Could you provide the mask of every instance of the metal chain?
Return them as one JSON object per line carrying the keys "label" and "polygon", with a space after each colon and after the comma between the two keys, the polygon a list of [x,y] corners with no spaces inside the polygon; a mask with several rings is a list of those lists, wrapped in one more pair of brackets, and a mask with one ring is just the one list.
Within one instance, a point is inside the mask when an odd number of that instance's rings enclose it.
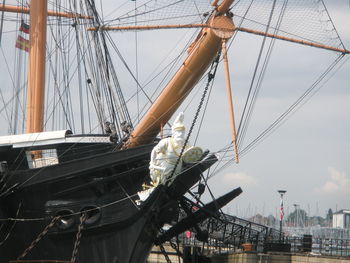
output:
{"label": "metal chain", "polygon": [[[177,252],[178,256],[182,258],[183,260],[183,255],[179,248],[178,244],[176,244],[170,240],[169,239],[169,243],[172,248]],[[165,250],[164,246],[162,244],[158,244],[158,245],[160,248],[160,249],[164,256],[167,262],[167,263],[171,263],[171,261]],[[164,233],[166,232],[161,228],[160,227],[159,232],[163,234]],[[178,243],[178,238],[177,241]]]}
{"label": "metal chain", "polygon": [[80,223],[78,227],[78,230],[76,236],[76,241],[75,241],[73,250],[71,259],[71,263],[75,263],[78,252],[79,244],[80,246],[81,237],[82,233],[83,225],[86,219],[86,214],[84,213],[82,213],[80,217]]}
{"label": "metal chain", "polygon": [[181,152],[178,158],[170,176],[169,179],[172,178],[180,161],[185,149],[188,142],[193,129],[198,117],[203,104],[205,99],[206,94],[209,88],[210,82],[214,79],[219,62],[220,54],[221,56],[220,52],[219,52],[216,58],[212,63],[210,70],[208,74],[208,80],[207,82],[202,96],[198,107],[193,120],[187,136],[184,144],[181,150]]}
{"label": "metal chain", "polygon": [[170,240],[169,241],[169,242],[172,248],[177,252],[178,256],[181,256],[179,257],[183,258],[183,255],[179,248],[178,243],[175,243]]}
{"label": "metal chain", "polygon": [[165,258],[167,262],[168,263],[172,263],[172,262],[169,257],[165,250],[164,246],[161,244],[158,245]]}
{"label": "metal chain", "polygon": [[[190,129],[185,141],[184,146],[183,146],[180,154],[169,178],[168,179],[172,178],[180,161],[193,129],[198,117],[203,104],[210,84],[213,79],[214,79],[219,62],[220,54],[220,52],[219,52],[216,59],[213,62],[211,66],[210,70],[208,74],[208,80],[207,82],[202,96],[198,107],[194,118],[191,125]],[[170,240],[169,241],[169,242],[171,246],[178,254],[182,259],[184,257],[183,256],[179,249],[177,245]],[[163,245],[159,244],[160,249],[164,256],[167,262],[167,263],[171,263],[171,261],[168,255],[167,255]],[[159,229],[159,233],[164,233],[163,229]]]}
{"label": "metal chain", "polygon": [[45,228],[37,237],[31,244],[17,259],[18,260],[20,260],[24,258],[28,253],[29,252],[33,249],[40,240],[46,235],[50,228],[52,228],[55,224],[59,217],[54,217],[50,223],[50,224],[45,227]]}

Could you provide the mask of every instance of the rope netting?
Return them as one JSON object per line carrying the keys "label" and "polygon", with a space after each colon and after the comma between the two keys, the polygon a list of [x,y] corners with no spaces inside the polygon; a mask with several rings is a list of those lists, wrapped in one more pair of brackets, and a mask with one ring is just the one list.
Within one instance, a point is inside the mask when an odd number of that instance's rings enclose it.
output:
{"label": "rope netting", "polygon": [[[179,24],[200,23],[204,21],[206,16],[212,9],[209,0],[194,1],[192,0],[177,0],[173,1],[163,0],[155,0],[149,1],[139,1],[136,10],[133,4],[129,4],[128,7],[124,7],[125,12],[117,9],[118,15],[112,19],[105,22],[109,25],[117,26],[128,25],[135,25],[135,21],[139,25],[158,25]],[[130,5],[130,10],[127,9]]]}
{"label": "rope netting", "polygon": [[[196,23],[204,23],[213,9],[211,5],[212,0],[137,0],[135,9],[135,1],[125,1],[117,6],[113,1],[102,1],[106,7],[103,11],[99,9],[100,23],[86,19],[63,18],[55,16],[48,16],[47,49],[47,76],[46,81],[51,89],[46,92],[47,98],[46,103],[47,107],[45,123],[46,128],[55,129],[67,127],[73,130],[92,131],[96,129],[91,120],[95,108],[97,109],[96,118],[101,123],[108,119],[113,121],[114,112],[125,108],[118,81],[111,69],[109,54],[105,52],[103,39],[93,38],[93,34],[86,31],[87,27],[99,25],[117,26],[152,25],[172,25]],[[6,72],[9,76],[3,84],[7,87],[13,87],[12,91],[8,88],[1,91],[0,98],[1,106],[0,119],[12,124],[9,133],[18,133],[24,129],[25,107],[25,93],[28,53],[14,48],[18,36],[29,39],[27,34],[19,31],[22,20],[29,25],[29,14],[5,13],[2,17],[4,25],[2,32],[2,43],[0,57],[3,62],[0,66],[1,72]],[[281,36],[304,40],[337,48],[344,48],[322,0],[276,0],[268,33],[277,34]],[[274,0],[236,0],[233,5],[231,11],[234,15],[233,19],[237,26],[265,32],[269,19]],[[89,15],[87,5],[82,2],[78,2],[67,0],[48,1],[48,10],[62,12],[66,11]],[[29,8],[28,1],[7,0],[6,4]],[[125,110],[114,122],[118,123],[128,118]],[[95,45],[102,45],[98,54],[93,52]],[[73,93],[70,88],[80,87],[79,93]],[[79,98],[79,103],[73,102],[72,97]],[[73,109],[78,107],[79,114],[73,113]],[[105,58],[98,60],[95,55]],[[12,47],[16,52],[8,52]],[[96,8],[100,9],[99,2]],[[86,125],[87,129],[80,128]],[[107,100],[112,96],[113,100]]]}
{"label": "rope netting", "polygon": [[[278,35],[295,38],[301,40],[305,40],[320,44],[338,48],[344,48],[330,17],[322,1],[320,0],[295,0],[291,1],[279,0],[276,3],[275,10],[272,17],[269,33],[273,33],[277,24],[279,16],[281,13],[283,8],[283,4],[286,3],[286,7],[284,11],[281,25],[278,28]],[[236,24],[240,24],[242,22],[241,26],[252,29],[261,31],[265,31],[266,27],[274,0],[254,0],[250,8],[249,7],[251,1],[241,1],[243,0],[235,2],[232,11],[235,15],[234,19]],[[243,19],[244,15],[247,12],[245,19]]]}
{"label": "rope netting", "polygon": [[[271,22],[271,27],[268,33],[273,33],[277,25],[280,14],[283,13],[283,19],[278,31],[278,35],[303,40],[338,48],[344,48],[326,8],[321,0],[295,0],[291,1],[283,0],[277,0]],[[159,25],[200,23],[205,22],[207,15],[214,11],[208,0],[197,1],[191,0],[179,0],[175,1],[157,0],[153,1],[141,2],[136,9],[130,4],[130,11],[123,11],[128,8],[124,6],[123,10],[117,10],[117,15],[112,19],[105,21],[105,25],[112,26]],[[231,10],[234,15],[234,24],[254,30],[265,31],[274,1],[272,0],[252,0],[250,1],[236,0]],[[284,11],[284,4],[286,7]]]}

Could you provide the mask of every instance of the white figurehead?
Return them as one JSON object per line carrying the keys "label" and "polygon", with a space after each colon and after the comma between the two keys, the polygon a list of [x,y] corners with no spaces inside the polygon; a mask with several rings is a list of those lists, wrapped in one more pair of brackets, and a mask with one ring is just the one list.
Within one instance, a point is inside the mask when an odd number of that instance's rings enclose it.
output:
{"label": "white figurehead", "polygon": [[[184,115],[182,111],[176,118],[172,126],[172,136],[168,138],[162,139],[153,149],[151,153],[150,164],[150,176],[152,180],[153,185],[156,186],[160,183],[165,183],[169,180],[173,179],[168,177],[170,177],[180,155],[185,142],[185,136]],[[181,171],[182,165],[182,160],[180,159],[177,165],[176,169],[174,173],[174,177]],[[187,144],[185,150],[190,147]]]}

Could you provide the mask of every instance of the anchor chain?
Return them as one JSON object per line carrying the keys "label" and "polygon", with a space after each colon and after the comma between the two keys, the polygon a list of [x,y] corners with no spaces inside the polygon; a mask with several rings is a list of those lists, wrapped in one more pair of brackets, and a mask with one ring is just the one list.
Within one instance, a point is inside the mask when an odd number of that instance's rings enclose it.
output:
{"label": "anchor chain", "polygon": [[179,257],[183,258],[183,255],[181,251],[179,249],[178,240],[177,238],[177,243],[175,243],[170,240],[169,241],[169,242],[171,246],[177,253]]}
{"label": "anchor chain", "polygon": [[165,250],[164,246],[161,244],[158,245],[161,251],[164,256],[166,261],[168,262],[166,263],[172,263],[172,262],[169,257]]}
{"label": "anchor chain", "polygon": [[[176,244],[170,240],[168,240],[169,243],[172,248],[177,252],[178,256],[182,258],[183,260],[183,255],[179,248],[178,242],[179,244],[178,237],[177,239],[177,244]],[[172,263],[172,262],[169,257],[165,250],[164,246],[160,243],[158,245],[167,262],[168,263]],[[159,232],[163,234],[165,232],[164,230],[160,228],[159,231]]]}
{"label": "anchor chain", "polygon": [[177,167],[179,164],[186,147],[190,137],[193,129],[198,117],[205,99],[207,93],[209,88],[210,84],[214,78],[219,64],[220,55],[220,51],[216,58],[212,63],[211,67],[208,74],[208,79],[198,107],[191,125],[180,154],[173,169],[169,178],[173,177]]}
{"label": "anchor chain", "polygon": [[84,213],[82,213],[80,217],[80,222],[78,228],[77,234],[76,235],[76,239],[75,241],[73,250],[71,259],[71,263],[75,263],[78,252],[78,250],[80,243],[82,234],[83,226],[85,225],[83,225],[86,219],[86,214]]}
{"label": "anchor chain", "polygon": [[17,259],[18,260],[20,260],[24,258],[36,245],[47,233],[55,224],[59,217],[54,217],[50,223],[50,224],[45,227],[45,228],[37,237],[30,245]]}

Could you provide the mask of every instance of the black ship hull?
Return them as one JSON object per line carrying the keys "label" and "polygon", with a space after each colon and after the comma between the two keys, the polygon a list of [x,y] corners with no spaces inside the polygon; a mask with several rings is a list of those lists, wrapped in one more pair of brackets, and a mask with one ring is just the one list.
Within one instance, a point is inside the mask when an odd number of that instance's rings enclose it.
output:
{"label": "black ship hull", "polygon": [[[7,160],[8,168],[2,172],[2,188],[0,200],[2,217],[0,255],[1,262],[6,262],[18,260],[45,260],[70,261],[76,257],[76,262],[87,262],[138,263],[145,262],[158,234],[164,223],[176,220],[178,207],[177,201],[199,180],[201,173],[216,161],[215,156],[211,156],[182,173],[171,186],[158,186],[144,203],[137,205],[137,192],[142,190],[142,184],[149,181],[149,174],[148,167],[150,152],[155,144],[151,144],[133,149],[115,151],[112,147],[101,150],[101,145],[91,145],[90,153],[79,155],[79,149],[71,149],[61,156],[59,164],[33,169],[12,169],[22,165],[16,160],[10,159],[11,154],[5,155],[3,151],[1,158]],[[61,145],[56,145],[58,152]]]}

